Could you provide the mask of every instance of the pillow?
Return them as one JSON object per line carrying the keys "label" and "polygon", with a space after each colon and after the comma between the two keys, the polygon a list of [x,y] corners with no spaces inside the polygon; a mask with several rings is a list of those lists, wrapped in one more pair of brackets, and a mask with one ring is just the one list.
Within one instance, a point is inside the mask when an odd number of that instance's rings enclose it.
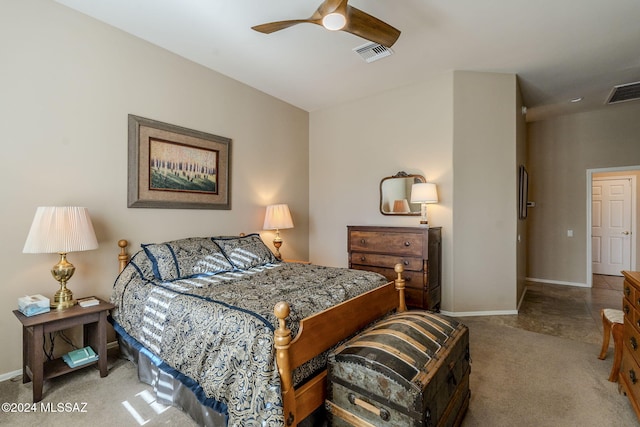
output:
{"label": "pillow", "polygon": [[233,267],[217,245],[209,238],[187,238],[158,244],[142,244],[143,248],[152,263],[154,276],[158,279],[166,281],[209,275],[227,271],[232,271]]}
{"label": "pillow", "polygon": [[266,264],[280,262],[271,251],[264,243],[258,234],[248,234],[250,235],[239,237],[223,237],[213,238],[213,241],[217,243],[228,259],[237,269],[247,269]]}
{"label": "pillow", "polygon": [[153,266],[148,256],[144,250],[140,250],[132,256],[129,263],[138,273],[141,278],[145,279],[150,280],[154,279],[155,275],[153,271]]}

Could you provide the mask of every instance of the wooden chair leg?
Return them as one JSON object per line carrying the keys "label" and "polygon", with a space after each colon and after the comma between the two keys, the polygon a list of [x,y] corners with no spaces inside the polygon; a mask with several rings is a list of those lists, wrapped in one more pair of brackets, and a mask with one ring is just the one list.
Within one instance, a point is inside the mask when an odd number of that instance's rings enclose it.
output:
{"label": "wooden chair leg", "polygon": [[601,310],[601,315],[603,326],[603,341],[601,351],[598,359],[605,360],[608,349],[611,332],[611,322],[605,317],[604,313],[604,309]]}
{"label": "wooden chair leg", "polygon": [[613,382],[617,382],[621,363],[622,355],[623,337],[624,325],[619,323],[615,323],[611,328],[614,341],[614,360],[612,368],[609,379],[609,381]]}

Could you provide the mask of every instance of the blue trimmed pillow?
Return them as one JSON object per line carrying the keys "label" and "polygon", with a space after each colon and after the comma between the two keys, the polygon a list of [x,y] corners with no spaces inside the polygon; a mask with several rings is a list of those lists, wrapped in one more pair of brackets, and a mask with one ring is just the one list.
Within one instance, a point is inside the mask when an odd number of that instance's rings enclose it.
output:
{"label": "blue trimmed pillow", "polygon": [[143,244],[142,247],[151,261],[154,275],[158,280],[169,281],[194,277],[211,275],[222,272],[230,271],[234,269],[225,256],[218,245],[210,238],[187,238],[158,244]]}
{"label": "blue trimmed pillow", "polygon": [[271,251],[264,243],[258,234],[250,234],[246,236],[236,237],[214,237],[213,240],[221,249],[228,259],[236,268],[245,270],[254,267],[266,264],[280,262]]}

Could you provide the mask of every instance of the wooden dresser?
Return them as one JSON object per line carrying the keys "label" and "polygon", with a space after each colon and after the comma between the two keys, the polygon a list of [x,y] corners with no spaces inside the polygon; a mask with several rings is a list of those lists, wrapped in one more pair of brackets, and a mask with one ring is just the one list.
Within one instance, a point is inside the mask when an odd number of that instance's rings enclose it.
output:
{"label": "wooden dresser", "polygon": [[374,226],[348,226],[348,240],[349,268],[373,271],[383,274],[388,280],[394,280],[397,276],[393,268],[398,262],[403,265],[405,271],[403,275],[406,285],[406,297],[407,305],[413,308],[421,308],[439,311],[441,300],[441,227],[396,227]]}
{"label": "wooden dresser", "polygon": [[640,272],[634,272],[622,271],[625,278],[623,286],[624,297],[623,301],[624,325],[622,360],[619,376],[619,383],[623,388],[629,399],[639,419],[640,419],[640,304]]}

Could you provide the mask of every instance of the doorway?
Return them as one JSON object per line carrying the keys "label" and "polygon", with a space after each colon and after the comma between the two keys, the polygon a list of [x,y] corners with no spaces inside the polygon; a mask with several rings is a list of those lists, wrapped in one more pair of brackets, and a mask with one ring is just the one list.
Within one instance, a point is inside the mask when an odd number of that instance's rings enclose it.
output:
{"label": "doorway", "polygon": [[636,183],[640,174],[640,166],[595,169],[587,170],[587,237],[587,286],[592,287],[593,274],[621,275],[620,270],[635,270],[637,262],[637,250],[636,227],[638,220],[637,202],[638,198]]}

